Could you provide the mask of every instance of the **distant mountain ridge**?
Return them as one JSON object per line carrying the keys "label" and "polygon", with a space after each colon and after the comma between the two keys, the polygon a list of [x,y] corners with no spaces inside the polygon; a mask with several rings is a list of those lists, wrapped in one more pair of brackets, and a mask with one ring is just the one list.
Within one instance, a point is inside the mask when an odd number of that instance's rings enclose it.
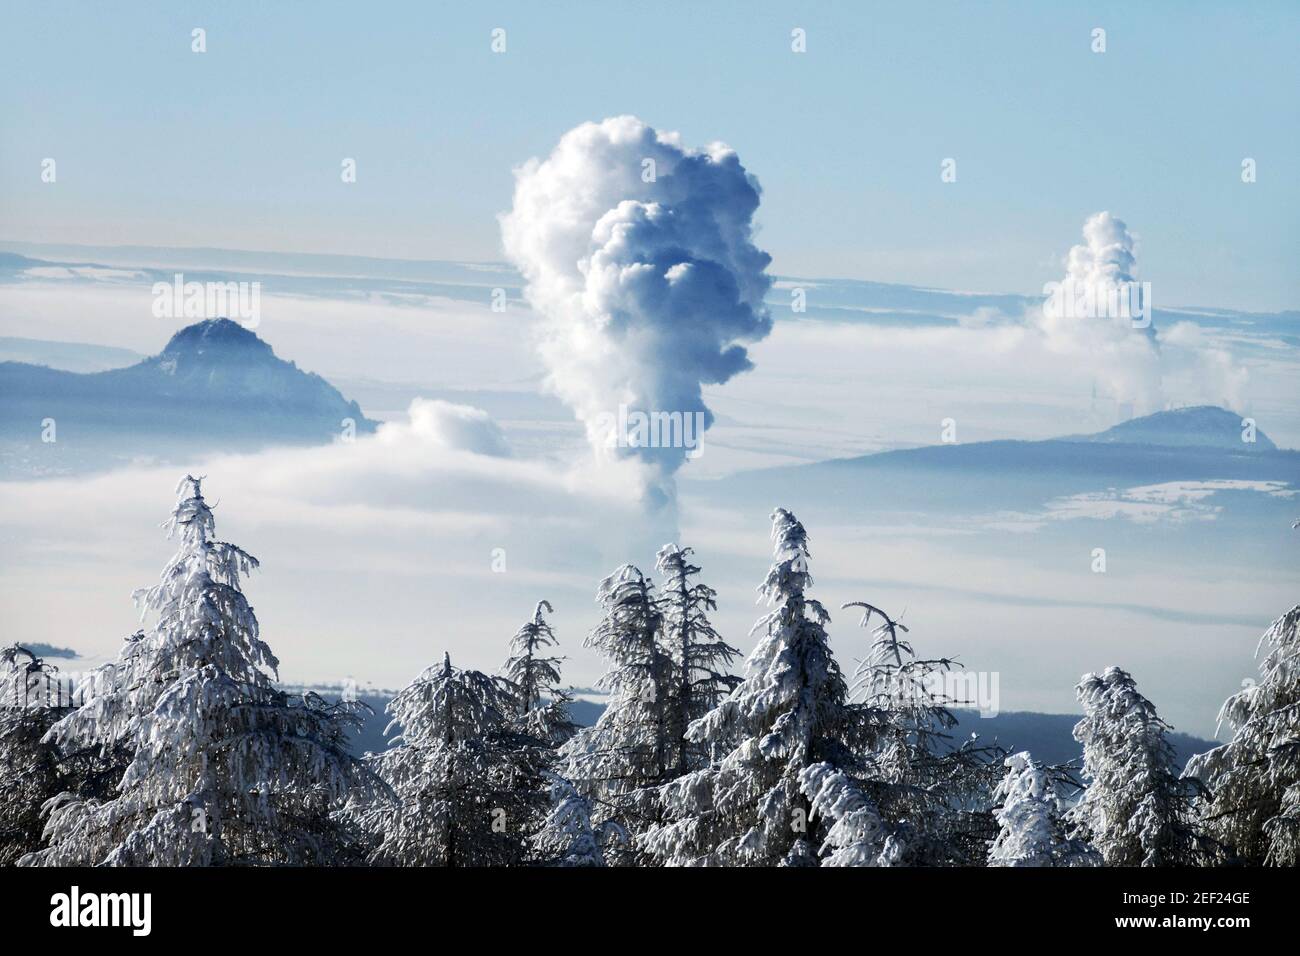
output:
{"label": "distant mountain ridge", "polygon": [[[999,745],[1011,751],[1028,750],[1038,759],[1049,764],[1080,763],[1082,755],[1081,745],[1071,735],[1081,716],[1074,714],[1054,714],[1031,712],[1006,712],[993,717],[983,718],[973,711],[953,710],[957,724],[948,731],[948,746],[956,746],[972,734],[977,734],[983,743]],[[373,711],[363,718],[363,725],[350,741],[354,753],[382,752],[394,745],[384,732],[391,718],[384,711],[391,698],[387,696],[368,695],[360,697]],[[1210,750],[1219,743],[1180,732],[1170,732],[1169,739],[1175,751],[1175,761],[1180,768],[1194,754]],[[577,699],[570,704],[571,717],[580,726],[593,726],[605,708],[605,704]],[[337,699],[337,693],[320,691],[327,700]]]}
{"label": "distant mountain ridge", "polygon": [[[1138,418],[1093,435],[1080,435],[1034,441],[1002,440],[934,445],[741,472],[716,482],[700,482],[692,487],[697,495],[759,506],[778,500],[811,513],[827,507],[855,513],[886,505],[895,510],[934,515],[1021,511],[1055,498],[1113,488],[1129,488],[1190,481],[1280,482],[1300,488],[1300,451],[1280,449],[1258,428],[1253,443],[1242,441],[1242,416],[1225,409],[1200,405]],[[1286,507],[1284,498],[1268,499]]]}
{"label": "distant mountain ridge", "polygon": [[956,468],[975,473],[1012,467],[1038,472],[1059,472],[1079,475],[1104,474],[1119,478],[1145,479],[1166,470],[1164,462],[1182,470],[1189,462],[1202,464],[1222,477],[1254,476],[1260,461],[1245,460],[1243,456],[1280,463],[1288,478],[1300,478],[1294,467],[1300,452],[1281,449],[1256,427],[1253,442],[1244,439],[1243,416],[1216,406],[1198,406],[1161,412],[1133,419],[1097,433],[1039,440],[1001,439],[977,442],[930,445],[797,465],[788,465],[741,473],[747,476],[869,468]]}
{"label": "distant mountain ridge", "polygon": [[30,406],[58,420],[60,410],[68,420],[105,419],[105,423],[151,431],[167,431],[172,424],[191,424],[190,418],[200,414],[211,419],[204,425],[220,432],[264,434],[268,436],[328,439],[340,431],[342,418],[354,419],[358,431],[373,431],[377,424],[366,418],[357,403],[348,401],[321,376],[300,370],[293,362],[282,360],[256,334],[233,321],[223,318],[202,321],[176,332],[161,353],[124,368],[85,374],[14,362],[0,363],[0,401],[5,427],[14,423],[13,406]]}
{"label": "distant mountain ridge", "polygon": [[337,434],[342,417],[352,417],[359,431],[373,431],[377,424],[365,418],[356,402],[348,401],[320,375],[299,370],[294,362],[277,358],[271,347],[253,332],[228,319],[213,319],[194,324],[175,333],[160,354],[128,368],[103,373],[106,381],[137,383],[154,388],[159,396],[176,400],[198,395],[207,400],[225,400],[237,406],[258,405],[262,415],[322,419],[327,432]]}
{"label": "distant mountain ridge", "polygon": [[1066,441],[1142,444],[1164,447],[1213,447],[1245,452],[1278,450],[1276,444],[1258,429],[1250,430],[1244,417],[1221,407],[1201,405],[1163,411],[1124,422],[1096,434],[1068,436],[1058,440]]}
{"label": "distant mountain ridge", "polygon": [[[0,440],[4,440],[3,471],[30,471],[31,462],[50,461],[52,470],[75,470],[107,448],[118,458],[141,454],[165,458],[169,451],[251,449],[277,443],[326,443],[340,435],[349,419],[358,433],[373,432],[378,425],[322,377],[276,356],[270,345],[236,322],[221,318],[202,321],[177,331],[160,353],[129,366],[91,373],[79,373],[19,362],[0,362]],[[43,422],[53,421],[58,440],[42,443]]]}

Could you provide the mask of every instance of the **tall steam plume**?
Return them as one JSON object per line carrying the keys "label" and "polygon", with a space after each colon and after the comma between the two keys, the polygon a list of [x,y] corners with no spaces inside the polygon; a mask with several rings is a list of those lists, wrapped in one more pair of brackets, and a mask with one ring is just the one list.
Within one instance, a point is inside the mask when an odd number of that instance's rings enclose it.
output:
{"label": "tall steam plume", "polygon": [[1063,298],[1054,308],[1044,308],[1038,320],[1051,350],[1069,355],[1091,368],[1102,394],[1137,413],[1153,412],[1163,406],[1161,358],[1149,312],[1150,300],[1145,301],[1145,324],[1135,323],[1133,317],[1071,308],[1078,294],[1087,292],[1098,305],[1107,301],[1109,291],[1128,288],[1136,284],[1134,240],[1125,222],[1105,211],[1090,215],[1083,227],[1084,242],[1073,246],[1068,253]]}
{"label": "tall steam plume", "polygon": [[[761,340],[772,328],[762,300],[772,281],[764,272],[771,258],[754,245],[752,219],[761,198],[758,184],[730,148],[718,143],[701,149],[685,148],[677,134],[657,131],[633,116],[623,116],[578,126],[564,135],[548,159],[529,161],[517,170],[513,209],[500,219],[506,253],[525,277],[527,299],[545,320],[540,353],[548,369],[548,385],[576,412],[598,457],[634,457],[648,466],[650,498],[672,499],[674,473],[695,452],[691,446],[693,427],[707,428],[714,418],[702,400],[702,386],[722,383],[753,366],[742,343]],[[666,428],[638,432],[636,426],[652,416]]]}
{"label": "tall steam plume", "polygon": [[[1125,223],[1108,212],[1098,212],[1087,219],[1083,228],[1084,242],[1069,249],[1065,278],[1059,283],[1061,298],[1047,301],[1037,320],[1051,350],[1067,354],[1092,372],[1098,392],[1131,412],[1146,413],[1168,405],[1206,402],[1244,409],[1249,372],[1203,328],[1185,320],[1158,330],[1152,321],[1151,283],[1137,281],[1134,239]],[[1140,315],[1124,316],[1096,308],[1117,292],[1109,306],[1126,301],[1140,307]],[[1093,309],[1061,308],[1077,302],[1081,293],[1093,297]]]}

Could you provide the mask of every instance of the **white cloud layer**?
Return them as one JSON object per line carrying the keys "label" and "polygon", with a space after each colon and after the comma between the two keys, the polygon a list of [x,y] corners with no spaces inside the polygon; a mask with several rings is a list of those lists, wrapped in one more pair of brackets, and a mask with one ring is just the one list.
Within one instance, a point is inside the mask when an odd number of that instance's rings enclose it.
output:
{"label": "white cloud layer", "polygon": [[174,543],[165,541],[158,525],[170,509],[177,478],[187,472],[206,476],[205,492],[216,505],[218,535],[245,547],[263,563],[246,588],[269,641],[284,662],[283,675],[290,680],[339,680],[352,675],[389,686],[403,683],[447,649],[464,665],[492,671],[499,666],[509,637],[543,596],[555,603],[565,653],[574,657],[569,676],[586,683],[600,675],[600,664],[580,646],[595,609],[592,596],[596,579],[632,556],[652,553],[676,532],[649,519],[627,488],[636,486],[635,464],[615,461],[573,470],[500,456],[499,431],[479,409],[420,400],[413,403],[410,422],[386,424],[378,434],[313,448],[279,448],[255,454],[216,456],[177,466],[133,467],[93,477],[5,483],[0,498],[0,614],[16,635],[50,636],[99,658],[111,654],[137,625],[129,593],[154,581]]}

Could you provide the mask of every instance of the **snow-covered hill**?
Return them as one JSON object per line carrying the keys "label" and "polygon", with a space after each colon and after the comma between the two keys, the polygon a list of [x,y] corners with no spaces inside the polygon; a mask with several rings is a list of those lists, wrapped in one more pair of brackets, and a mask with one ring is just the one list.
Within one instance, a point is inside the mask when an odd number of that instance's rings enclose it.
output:
{"label": "snow-covered hill", "polygon": [[[159,354],[122,368],[87,374],[20,362],[0,362],[0,473],[7,477],[91,470],[142,454],[162,460],[200,450],[249,449],[277,443],[324,443],[341,433],[345,419],[353,421],[356,432],[372,432],[377,425],[326,380],[276,356],[270,345],[236,322],[223,318],[202,321],[177,331]],[[43,440],[47,422],[53,421],[55,441]]]}
{"label": "snow-covered hill", "polygon": [[1252,442],[1243,440],[1243,417],[1226,409],[1204,406],[1143,416],[1097,434],[1036,441],[1006,440],[927,446],[809,464],[745,472],[714,483],[697,483],[691,491],[714,500],[764,503],[778,499],[806,509],[833,506],[856,512],[884,509],[922,511],[933,514],[1008,512],[1022,513],[1055,499],[1113,489],[1160,486],[1178,482],[1219,482],[1222,490],[1264,490],[1300,486],[1300,452],[1280,449],[1258,428]]}
{"label": "snow-covered hill", "polygon": [[1072,441],[1134,444],[1171,447],[1219,448],[1234,452],[1276,451],[1278,446],[1261,431],[1250,427],[1251,420],[1224,408],[1202,405],[1164,411],[1124,422],[1094,435],[1072,436],[1064,440]]}

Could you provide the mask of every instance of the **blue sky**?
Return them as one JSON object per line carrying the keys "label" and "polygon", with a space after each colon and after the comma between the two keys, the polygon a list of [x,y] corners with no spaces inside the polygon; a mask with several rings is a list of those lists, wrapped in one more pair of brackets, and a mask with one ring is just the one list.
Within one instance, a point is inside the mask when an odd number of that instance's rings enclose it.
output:
{"label": "blue sky", "polygon": [[[44,2],[7,5],[0,51],[0,239],[300,250],[408,258],[499,259],[497,214],[510,206],[513,165],[549,151],[562,132],[584,120],[631,112],[698,145],[719,138],[733,146],[764,185],[760,240],[782,274],[856,277],[972,290],[1033,292],[1060,274],[1060,261],[1089,213],[1109,208],[1139,235],[1141,274],[1155,283],[1161,302],[1272,310],[1300,306],[1295,254],[1300,245],[1300,123],[1297,116],[1299,7],[1285,3],[1005,4],[710,4],[146,3],[115,5]],[[1242,185],[1239,164],[1246,155],[1258,160],[1259,182]],[[358,159],[358,183],[340,183],[342,157]],[[208,53],[190,53],[191,28],[207,29]],[[808,53],[790,53],[790,29],[807,30]],[[941,184],[939,162],[957,158],[958,182]],[[491,54],[489,32],[507,29],[507,53]],[[1090,30],[1107,29],[1107,53],[1090,52]],[[45,156],[58,162],[57,184],[39,181]]]}

